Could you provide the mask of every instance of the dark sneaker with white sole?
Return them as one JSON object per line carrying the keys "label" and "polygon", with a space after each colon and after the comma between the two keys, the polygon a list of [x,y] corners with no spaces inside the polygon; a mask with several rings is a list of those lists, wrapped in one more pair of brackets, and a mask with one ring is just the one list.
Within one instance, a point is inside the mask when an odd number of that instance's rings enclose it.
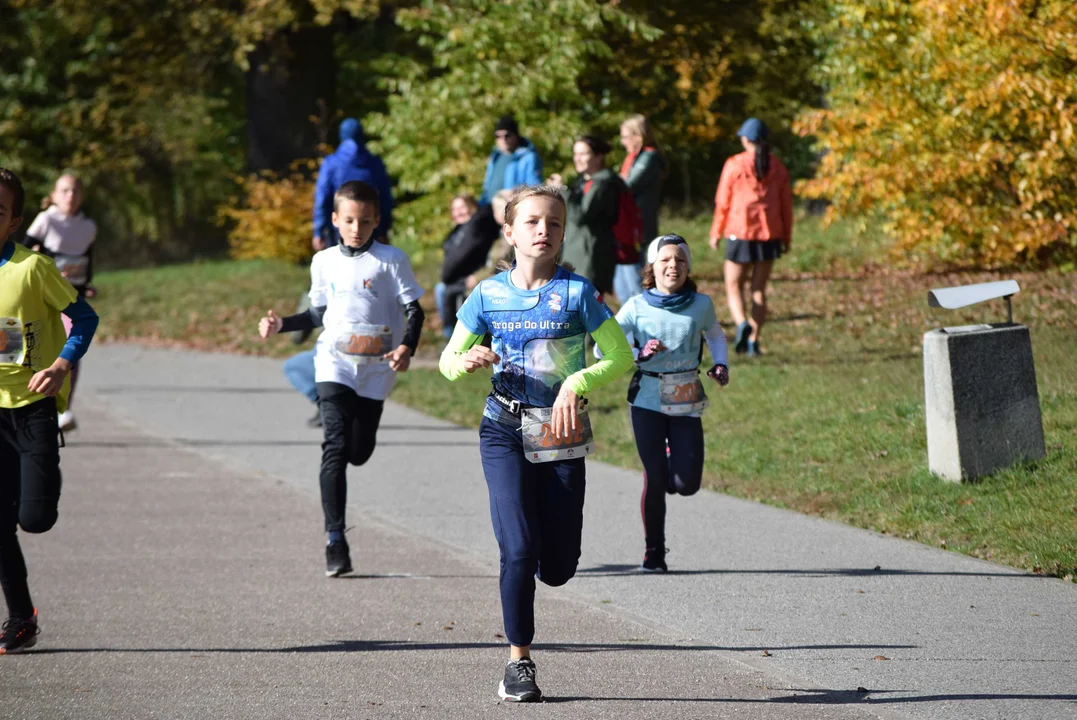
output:
{"label": "dark sneaker with white sole", "polygon": [[506,666],[504,678],[499,687],[498,693],[501,699],[511,702],[541,702],[542,694],[536,683],[536,666],[530,658],[522,658],[522,659],[510,661]]}
{"label": "dark sneaker with white sole", "polygon": [[348,544],[345,539],[341,539],[328,544],[326,548],[326,560],[327,564],[326,577],[336,577],[353,571]]}
{"label": "dark sneaker with white sole", "polygon": [[665,560],[665,550],[647,549],[643,561],[638,570],[647,573],[665,573],[668,569]]}
{"label": "dark sneaker with white sole", "polygon": [[29,618],[10,618],[2,626],[0,630],[0,655],[9,654],[16,654],[33,647],[37,641],[37,637],[40,631],[38,624],[38,612],[35,607],[33,616]]}

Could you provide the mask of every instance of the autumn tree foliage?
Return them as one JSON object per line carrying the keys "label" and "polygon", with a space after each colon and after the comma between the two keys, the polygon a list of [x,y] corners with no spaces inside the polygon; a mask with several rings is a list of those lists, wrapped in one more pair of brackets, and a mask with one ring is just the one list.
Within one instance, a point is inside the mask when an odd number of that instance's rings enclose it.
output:
{"label": "autumn tree foliage", "polygon": [[572,144],[578,133],[616,126],[631,106],[612,104],[586,89],[586,79],[596,66],[614,61],[609,39],[632,33],[653,38],[657,33],[619,8],[589,0],[511,0],[424,0],[416,6],[399,10],[395,19],[407,39],[418,48],[408,62],[400,62],[384,79],[390,91],[385,112],[368,117],[367,128],[380,139],[373,145],[382,152],[401,192],[416,198],[398,209],[393,231],[407,244],[438,248],[446,230],[448,204],[454,194],[464,191],[478,194],[483,181],[486,162],[493,145],[493,127],[500,115],[515,114],[523,134],[537,146],[546,174],[570,170]]}
{"label": "autumn tree foliage", "polygon": [[799,184],[799,194],[832,200],[831,215],[862,217],[878,213],[901,252],[911,262],[996,265],[1048,261],[1074,255],[1077,250],[1077,60],[1077,6],[1070,0],[864,0],[829,3],[829,19],[818,29],[824,54],[818,71],[826,90],[827,108],[802,114],[799,132],[817,137],[823,153],[816,178]]}
{"label": "autumn tree foliage", "polygon": [[815,38],[811,30],[823,16],[823,8],[817,0],[667,0],[659,4],[648,0],[625,0],[619,5],[661,32],[657,40],[634,35],[612,40],[613,60],[589,78],[591,87],[649,117],[672,162],[664,191],[670,202],[693,209],[711,202],[724,160],[741,149],[734,132],[749,115],[762,118],[772,130],[772,144],[796,178],[810,174],[814,160],[810,143],[792,132],[792,123],[799,111],[819,104],[823,95],[811,75],[815,54]]}

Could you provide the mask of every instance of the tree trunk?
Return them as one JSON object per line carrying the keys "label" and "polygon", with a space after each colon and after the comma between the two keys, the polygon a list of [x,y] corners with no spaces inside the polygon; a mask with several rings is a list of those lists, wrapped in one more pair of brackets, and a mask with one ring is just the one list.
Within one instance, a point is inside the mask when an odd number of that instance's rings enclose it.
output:
{"label": "tree trunk", "polygon": [[294,160],[316,157],[320,135],[312,117],[329,118],[336,106],[335,101],[337,66],[334,54],[333,26],[325,27],[304,27],[294,32],[282,33],[260,44],[249,56],[250,68],[247,73],[248,162],[250,171],[270,170],[280,172],[287,171]]}

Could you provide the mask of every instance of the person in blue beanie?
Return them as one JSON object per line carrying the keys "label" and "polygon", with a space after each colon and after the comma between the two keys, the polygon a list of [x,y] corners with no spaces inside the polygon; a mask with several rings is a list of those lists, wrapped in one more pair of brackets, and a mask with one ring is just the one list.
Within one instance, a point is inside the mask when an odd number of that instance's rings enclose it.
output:
{"label": "person in blue beanie", "polygon": [[320,167],[316,184],[313,214],[313,233],[312,246],[316,252],[339,243],[339,236],[331,221],[333,210],[333,199],[337,191],[346,183],[352,181],[362,181],[374,187],[379,197],[381,220],[374,233],[375,240],[384,243],[388,243],[388,233],[392,225],[393,201],[389,177],[383,161],[367,149],[361,123],[352,117],[341,122],[339,129],[340,144],[335,151],[324,159]]}
{"label": "person in blue beanie", "polygon": [[489,205],[496,194],[503,189],[511,190],[523,185],[542,185],[542,162],[532,142],[520,134],[516,120],[511,116],[504,116],[496,124],[494,133],[495,145],[488,160],[482,193],[478,203],[483,206]]}

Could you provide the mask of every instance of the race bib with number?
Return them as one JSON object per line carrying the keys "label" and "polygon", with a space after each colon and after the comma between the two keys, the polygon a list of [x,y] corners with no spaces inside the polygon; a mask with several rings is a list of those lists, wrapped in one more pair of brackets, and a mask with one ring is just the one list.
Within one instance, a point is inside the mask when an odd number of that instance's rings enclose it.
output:
{"label": "race bib with number", "polygon": [[74,286],[82,286],[86,284],[88,280],[89,258],[84,256],[62,255],[56,255],[54,259],[56,266],[62,275]]}
{"label": "race bib with number", "polygon": [[383,356],[392,350],[392,333],[390,327],[386,325],[357,324],[349,325],[338,333],[333,341],[332,350],[337,357],[358,365],[376,364],[384,362]]}
{"label": "race bib with number", "polygon": [[555,436],[552,429],[552,408],[533,408],[522,410],[521,427],[525,456],[530,463],[542,463],[560,460],[583,458],[592,453],[594,449],[593,433],[588,415],[582,404],[577,416],[576,429],[567,437]]}
{"label": "race bib with number", "polygon": [[693,370],[688,372],[662,374],[659,379],[660,410],[663,414],[674,415],[680,415],[701,412],[710,404],[706,396],[698,372]]}
{"label": "race bib with number", "polygon": [[22,324],[18,318],[0,318],[0,364],[11,364],[22,365],[24,358],[24,336]]}

